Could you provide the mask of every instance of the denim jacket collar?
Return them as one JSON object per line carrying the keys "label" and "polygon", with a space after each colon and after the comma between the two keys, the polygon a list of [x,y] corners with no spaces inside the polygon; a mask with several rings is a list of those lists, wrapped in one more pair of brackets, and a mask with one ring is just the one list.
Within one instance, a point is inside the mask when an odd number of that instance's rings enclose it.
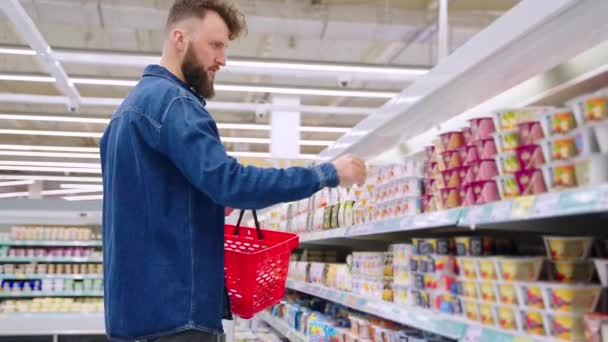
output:
{"label": "denim jacket collar", "polygon": [[206,103],[205,99],[197,92],[191,87],[172,73],[166,68],[160,65],[149,65],[144,69],[143,77],[150,77],[148,76],[157,77],[162,77],[167,79],[173,82],[179,86],[185,89],[194,95],[198,99],[199,99],[205,107]]}

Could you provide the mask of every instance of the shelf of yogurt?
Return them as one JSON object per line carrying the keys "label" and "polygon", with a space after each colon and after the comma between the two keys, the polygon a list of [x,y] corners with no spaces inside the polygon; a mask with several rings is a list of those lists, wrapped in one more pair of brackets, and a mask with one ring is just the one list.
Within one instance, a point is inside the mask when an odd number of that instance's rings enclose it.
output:
{"label": "shelf of yogurt", "polygon": [[102,277],[103,273],[103,263],[92,263],[88,264],[84,263],[75,264],[31,263],[29,264],[0,264],[0,279],[38,279],[49,278],[82,279],[89,278],[93,279]]}
{"label": "shelf of yogurt", "polygon": [[43,226],[12,226],[9,232],[4,232],[0,233],[0,246],[94,246],[101,247],[101,238],[98,230],[91,227],[75,227]]}
{"label": "shelf of yogurt", "polygon": [[[480,326],[486,340],[496,340],[500,334],[507,342],[521,335],[540,340],[567,340],[580,341],[584,339],[585,320],[608,319],[606,315],[594,314],[600,297],[608,283],[608,259],[587,259],[592,251],[598,256],[608,257],[605,243],[600,244],[591,237],[572,237],[544,236],[546,258],[538,256],[516,256],[514,241],[482,236],[462,236],[454,238],[412,239],[413,244],[396,244],[391,246],[388,252],[353,252],[346,264],[294,261],[290,265],[288,287],[341,303],[359,310],[455,338],[463,338],[466,333]],[[601,285],[592,281],[597,270]],[[605,304],[600,303],[598,312],[606,312]],[[425,311],[411,311],[412,306]],[[394,305],[385,304],[392,301]]]}
{"label": "shelf of yogurt", "polygon": [[291,341],[407,341],[430,342],[449,342],[450,340],[441,336],[410,327],[401,325],[394,322],[364,313],[357,312],[341,304],[299,294],[300,295],[291,295],[288,302],[283,302],[272,307],[269,312],[264,312],[260,315],[264,321],[268,322]]}
{"label": "shelf of yogurt", "polygon": [[42,313],[46,314],[87,313],[103,313],[103,298],[56,298],[41,298],[13,300],[5,300],[0,303],[0,317],[5,317],[18,314],[33,314]]}

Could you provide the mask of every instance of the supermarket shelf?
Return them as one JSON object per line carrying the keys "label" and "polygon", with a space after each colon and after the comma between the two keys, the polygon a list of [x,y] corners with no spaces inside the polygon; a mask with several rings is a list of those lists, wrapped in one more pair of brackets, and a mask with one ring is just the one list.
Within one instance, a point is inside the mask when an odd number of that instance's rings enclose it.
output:
{"label": "supermarket shelf", "polygon": [[515,222],[519,224],[524,221],[562,218],[568,216],[589,215],[608,212],[608,185],[594,187],[582,188],[565,191],[547,193],[535,196],[528,196],[510,200],[500,201],[463,209],[458,225],[471,227],[487,225],[504,224]]}
{"label": "supermarket shelf", "polygon": [[21,314],[16,313],[12,314],[0,314],[0,336],[26,336],[63,335],[105,335],[104,317],[103,313],[98,314],[88,313],[76,313],[64,314],[56,313],[52,314],[48,313],[43,313]]}
{"label": "supermarket shelf", "polygon": [[0,292],[0,298],[22,298],[45,297],[103,297],[103,291],[66,291],[64,292],[34,292],[20,293]]}
{"label": "supermarket shelf", "polygon": [[14,263],[33,262],[66,262],[83,263],[87,262],[94,263],[98,263],[102,262],[102,258],[84,257],[0,257],[0,262],[5,263],[16,262]]}
{"label": "supermarket shelf", "polygon": [[41,199],[37,200],[21,199],[1,199],[0,224],[5,224],[16,225],[20,224],[27,225],[67,225],[88,226],[93,225],[97,226],[101,225],[102,220],[101,201],[93,202],[88,201],[76,202],[72,202],[59,199]]}
{"label": "supermarket shelf", "polygon": [[558,341],[554,338],[533,336],[480,325],[452,315],[442,314],[430,310],[399,305],[389,302],[371,299],[358,295],[321,286],[288,279],[286,288],[305,293],[347,306],[353,309],[403,324],[450,338],[463,341],[474,336],[471,340],[480,341],[495,341],[510,342],[521,341],[522,338],[528,341],[543,342]]}
{"label": "supermarket shelf", "polygon": [[98,240],[84,241],[65,241],[43,240],[25,240],[21,241],[17,240],[0,240],[0,246],[37,246],[66,247],[102,247],[102,242]]}
{"label": "supermarket shelf", "polygon": [[75,280],[92,279],[102,279],[104,275],[98,274],[0,274],[0,280],[12,280],[35,279],[71,279]]}
{"label": "supermarket shelf", "polygon": [[[354,246],[358,241],[353,239],[374,239],[388,241],[394,240],[395,234],[400,233],[434,229],[444,227],[460,230],[472,228],[499,227],[506,229],[525,229],[531,231],[535,228],[545,231],[557,231],[568,233],[561,228],[571,228],[575,221],[572,217],[566,222],[560,218],[574,216],[581,217],[588,216],[593,220],[598,219],[590,215],[608,213],[608,185],[583,188],[564,191],[547,193],[535,196],[529,196],[508,200],[494,202],[483,205],[446,210],[363,224],[355,226],[301,234],[300,239],[301,244],[347,245]],[[576,230],[578,234],[594,232],[599,226],[595,220],[595,224],[582,225],[583,229],[589,228],[589,231]],[[542,223],[551,220],[559,222]],[[526,225],[527,221],[534,224]]]}
{"label": "supermarket shelf", "polygon": [[259,314],[260,318],[278,332],[285,337],[290,341],[295,342],[308,342],[309,338],[297,331],[293,329],[285,322],[278,318],[271,315],[267,312],[263,312]]}
{"label": "supermarket shelf", "polygon": [[[522,1],[454,52],[429,72],[391,100],[320,154],[319,161],[331,160],[345,153],[353,153],[367,158],[376,156],[400,142],[418,136],[436,125],[456,116],[553,67],[570,59],[608,39],[608,25],[601,13],[608,12],[608,3],[604,1],[582,0],[530,1]],[[569,41],[568,47],[564,48],[563,41]],[[483,89],[483,91],[471,91],[471,89]]]}

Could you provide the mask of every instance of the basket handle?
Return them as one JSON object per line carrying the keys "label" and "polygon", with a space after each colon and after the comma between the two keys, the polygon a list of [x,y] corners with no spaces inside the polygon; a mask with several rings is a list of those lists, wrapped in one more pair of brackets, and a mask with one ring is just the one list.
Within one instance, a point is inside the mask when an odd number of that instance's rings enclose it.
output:
{"label": "basket handle", "polygon": [[[261,231],[260,226],[257,215],[257,211],[256,210],[252,210],[252,214],[254,219],[255,225],[257,231],[258,237],[259,240],[263,240],[263,236]],[[239,235],[239,231],[241,223],[242,220],[245,212],[245,210],[241,210],[239,216],[233,235]]]}

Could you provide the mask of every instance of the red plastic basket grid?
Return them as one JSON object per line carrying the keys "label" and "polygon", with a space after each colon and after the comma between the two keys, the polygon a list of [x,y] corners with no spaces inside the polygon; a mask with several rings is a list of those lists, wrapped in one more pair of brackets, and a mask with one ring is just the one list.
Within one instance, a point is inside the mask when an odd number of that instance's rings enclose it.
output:
{"label": "red plastic basket grid", "polygon": [[259,239],[255,228],[240,227],[238,236],[233,235],[236,227],[232,225],[225,225],[225,275],[226,285],[230,298],[233,315],[247,319],[266,308],[283,300],[291,252],[299,246],[299,239],[296,234],[266,230],[262,230],[263,241]]}

